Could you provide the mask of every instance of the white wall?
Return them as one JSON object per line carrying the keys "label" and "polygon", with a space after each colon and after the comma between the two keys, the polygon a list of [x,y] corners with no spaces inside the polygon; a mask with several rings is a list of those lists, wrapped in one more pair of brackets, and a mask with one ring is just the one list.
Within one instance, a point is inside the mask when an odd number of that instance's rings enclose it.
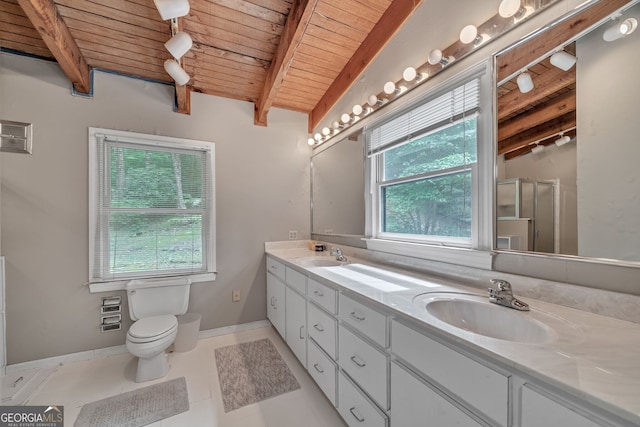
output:
{"label": "white wall", "polygon": [[[637,223],[640,216],[640,183],[638,179],[638,164],[640,157],[640,132],[638,88],[638,70],[640,66],[640,36],[637,32],[626,38],[609,43],[602,41],[602,29],[589,34],[577,44],[577,53],[580,63],[577,72],[578,113],[577,124],[579,131],[578,160],[578,205],[579,255],[637,261],[639,256],[640,228]],[[640,20],[640,5],[636,5],[626,16],[634,16]]]}
{"label": "white wall", "polygon": [[[1,229],[2,250],[6,258],[8,364],[121,344],[129,323],[128,316],[122,332],[99,333],[99,297],[110,294],[90,294],[85,284],[88,279],[88,174],[87,128],[92,126],[216,142],[217,222],[218,279],[214,282],[193,284],[189,310],[202,314],[202,330],[266,319],[264,252],[264,241],[287,240],[289,230],[296,230],[300,239],[309,237],[309,148],[306,142],[306,115],[275,109],[270,111],[268,128],[253,126],[253,104],[193,93],[190,116],[174,113],[172,109],[173,91],[171,87],[104,73],[96,73],[93,100],[71,96],[69,82],[56,64],[9,54],[0,54],[0,118],[34,123],[34,155],[2,153],[0,157],[2,190]],[[231,289],[241,289],[241,303],[231,303]]]}

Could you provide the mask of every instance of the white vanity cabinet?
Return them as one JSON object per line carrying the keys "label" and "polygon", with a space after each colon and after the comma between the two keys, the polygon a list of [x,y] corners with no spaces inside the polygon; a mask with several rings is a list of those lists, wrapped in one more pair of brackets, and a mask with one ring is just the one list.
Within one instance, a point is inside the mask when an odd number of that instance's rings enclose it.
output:
{"label": "white vanity cabinet", "polygon": [[[460,406],[486,420],[492,425],[505,427],[509,425],[508,419],[509,409],[509,375],[497,371],[393,319],[391,325],[391,351],[400,359],[413,367],[435,387],[441,390],[452,400],[457,402]],[[461,411],[452,405],[452,411]]]}
{"label": "white vanity cabinet", "polygon": [[285,315],[286,306],[285,301],[285,284],[277,277],[273,274],[267,273],[267,317],[282,337],[286,339],[286,328],[285,324],[286,320]]}
{"label": "white vanity cabinet", "polygon": [[287,286],[285,290],[286,296],[286,342],[303,366],[307,367],[307,360],[306,355],[307,351],[306,334],[306,303],[305,298],[297,293]]}
{"label": "white vanity cabinet", "polygon": [[339,377],[338,390],[338,410],[345,422],[351,427],[361,426],[372,427],[384,427],[388,426],[388,417],[364,396],[342,371],[338,376]]}
{"label": "white vanity cabinet", "polygon": [[393,427],[437,426],[458,427],[472,427],[482,425],[463,411],[409,371],[395,362],[391,363],[391,418]]}

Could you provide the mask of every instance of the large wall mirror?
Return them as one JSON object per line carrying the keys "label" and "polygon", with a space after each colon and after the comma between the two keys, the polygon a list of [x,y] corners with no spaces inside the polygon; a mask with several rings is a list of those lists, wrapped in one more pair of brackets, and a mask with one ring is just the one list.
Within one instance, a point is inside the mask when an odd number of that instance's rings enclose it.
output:
{"label": "large wall mirror", "polygon": [[637,0],[631,2],[607,0],[588,7],[502,52],[496,56],[497,88],[498,181],[496,191],[496,247],[500,249],[635,262],[640,261],[640,97],[640,28],[640,5]]}
{"label": "large wall mirror", "polygon": [[363,135],[358,132],[347,137],[312,156],[311,161],[312,208],[311,212],[312,234],[318,237],[353,237],[358,240],[364,236],[365,220],[364,181],[364,156]]}

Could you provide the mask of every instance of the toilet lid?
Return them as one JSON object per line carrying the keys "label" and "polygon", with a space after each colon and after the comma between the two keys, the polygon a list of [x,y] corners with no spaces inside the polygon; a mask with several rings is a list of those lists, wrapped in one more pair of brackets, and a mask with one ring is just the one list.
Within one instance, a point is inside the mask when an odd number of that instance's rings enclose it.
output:
{"label": "toilet lid", "polygon": [[173,315],[162,315],[160,316],[154,316],[140,319],[131,326],[129,330],[129,335],[133,338],[137,338],[141,339],[150,338],[165,334],[173,329],[177,327],[177,318]]}

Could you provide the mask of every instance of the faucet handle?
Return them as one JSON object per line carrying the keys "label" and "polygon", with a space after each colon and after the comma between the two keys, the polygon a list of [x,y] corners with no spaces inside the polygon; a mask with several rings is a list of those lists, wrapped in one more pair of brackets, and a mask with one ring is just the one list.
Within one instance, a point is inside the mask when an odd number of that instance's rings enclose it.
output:
{"label": "faucet handle", "polygon": [[499,292],[507,291],[507,292],[512,290],[511,284],[508,281],[500,279],[491,279],[490,282],[495,285],[497,286]]}

